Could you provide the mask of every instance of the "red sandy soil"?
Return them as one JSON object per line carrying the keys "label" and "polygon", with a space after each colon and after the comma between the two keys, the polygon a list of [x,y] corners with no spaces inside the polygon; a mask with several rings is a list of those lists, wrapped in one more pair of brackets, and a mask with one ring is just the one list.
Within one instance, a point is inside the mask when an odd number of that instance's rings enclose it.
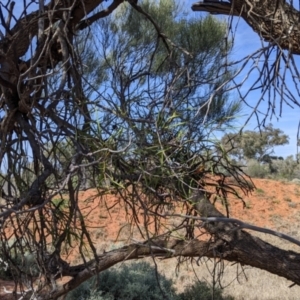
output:
{"label": "red sandy soil", "polygon": [[[237,218],[243,221],[260,226],[276,229],[276,220],[281,219],[284,224],[295,220],[298,209],[300,206],[300,185],[287,182],[282,182],[266,179],[253,179],[256,189],[252,194],[243,197],[247,207],[244,207],[240,200],[234,199],[229,200],[230,217]],[[124,244],[132,242],[128,238],[130,235],[130,218],[126,214],[123,204],[113,205],[118,202],[114,195],[108,195],[104,196],[105,201],[96,196],[97,190],[89,190],[80,193],[80,199],[84,200],[89,199],[85,204],[87,215],[88,225],[94,227],[93,239],[100,242],[102,246],[97,248],[98,252],[103,251],[108,251],[116,241]],[[0,299],[6,300],[13,299],[11,295],[3,295],[3,285],[8,290],[12,290],[14,286],[12,282],[0,281]],[[74,252],[67,258],[69,262],[76,261],[78,253]],[[224,209],[218,204],[218,208],[224,212]],[[108,211],[107,208],[115,206]],[[117,243],[116,248],[120,247]],[[124,237],[127,236],[127,241]]]}

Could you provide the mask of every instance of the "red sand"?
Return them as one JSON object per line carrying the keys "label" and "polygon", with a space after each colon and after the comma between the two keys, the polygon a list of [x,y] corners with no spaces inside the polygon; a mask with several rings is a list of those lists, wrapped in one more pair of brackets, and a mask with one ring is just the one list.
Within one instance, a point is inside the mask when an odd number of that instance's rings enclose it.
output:
{"label": "red sand", "polygon": [[[284,182],[260,179],[252,179],[257,189],[251,194],[243,198],[246,204],[246,208],[244,208],[242,202],[236,199],[229,199],[230,216],[262,227],[275,228],[274,220],[280,218],[284,222],[289,223],[293,218],[297,211],[297,207],[300,207],[300,185]],[[113,195],[107,195],[101,198],[95,197],[97,190],[89,190],[80,193],[80,199],[85,200],[90,199],[84,203],[86,218],[93,233],[94,242],[101,242],[103,248],[109,249],[114,242],[120,240],[124,243],[131,241],[124,239],[130,235],[130,216],[126,215],[124,204],[121,203],[114,206],[119,200]],[[11,294],[3,295],[3,285],[9,290],[12,290],[14,286],[12,282],[0,281],[0,295],[3,300],[13,299]],[[71,255],[68,256],[68,261],[74,261],[78,255],[75,250]],[[218,203],[217,207],[224,212],[224,209]],[[112,207],[109,211],[106,209]]]}

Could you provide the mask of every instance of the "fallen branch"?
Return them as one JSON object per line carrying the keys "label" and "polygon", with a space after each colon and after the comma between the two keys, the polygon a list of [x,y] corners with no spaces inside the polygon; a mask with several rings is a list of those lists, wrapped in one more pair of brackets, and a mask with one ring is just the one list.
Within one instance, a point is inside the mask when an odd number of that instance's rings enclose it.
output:
{"label": "fallen branch", "polygon": [[228,261],[236,262],[265,270],[269,272],[286,278],[300,286],[300,254],[292,251],[283,250],[263,241],[257,237],[252,236],[248,233],[238,229],[232,235],[231,240],[216,239],[215,241],[210,241],[192,240],[188,241],[180,240],[154,240],[150,242],[140,243],[136,243],[99,255],[96,260],[92,261],[87,265],[72,266],[63,270],[63,276],[73,276],[71,280],[62,286],[58,287],[57,290],[45,299],[56,299],[79,286],[82,282],[120,262],[148,257],[163,257],[164,259],[182,256],[185,257],[204,257],[224,259]]}

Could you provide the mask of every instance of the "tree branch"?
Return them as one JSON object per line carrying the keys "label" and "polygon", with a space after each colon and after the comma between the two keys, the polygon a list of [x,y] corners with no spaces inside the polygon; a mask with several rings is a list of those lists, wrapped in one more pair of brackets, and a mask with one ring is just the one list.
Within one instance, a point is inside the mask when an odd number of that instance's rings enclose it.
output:
{"label": "tree branch", "polygon": [[255,231],[273,235],[286,240],[299,246],[300,246],[300,241],[290,236],[283,233],[266,228],[264,228],[246,223],[238,219],[233,218],[219,217],[199,217],[181,214],[166,214],[160,216],[173,217],[178,217],[187,218],[195,220],[201,220],[201,221],[210,223],[215,222],[229,223],[235,226],[235,229],[247,229]]}
{"label": "tree branch", "polygon": [[199,2],[192,5],[192,10],[195,11],[203,11],[208,12],[212,14],[223,14],[228,15],[239,16],[240,14],[234,7],[231,3],[227,2],[219,1],[221,2],[215,1],[202,1],[204,2]]}
{"label": "tree branch", "polygon": [[252,28],[252,29],[267,41],[291,52],[295,54],[300,54],[300,46],[299,42],[300,38],[300,27],[299,23],[300,17],[300,12],[297,10],[290,4],[283,0],[230,0],[229,2],[217,1],[208,1],[198,2],[192,5],[192,11],[204,11],[213,14],[222,14],[236,16],[241,16]]}
{"label": "tree branch", "polygon": [[[9,23],[7,22],[5,22],[4,16],[2,10],[1,5],[0,8],[0,18],[2,25],[5,29],[6,30],[6,34],[11,34],[11,32],[9,28]],[[9,13],[8,19],[10,22],[11,13]],[[14,3],[13,1],[12,3]]]}
{"label": "tree branch", "polygon": [[101,11],[86,19],[80,22],[76,28],[78,30],[82,30],[88,27],[93,23],[96,21],[109,15],[122,3],[125,1],[121,0],[114,0],[112,4],[106,9]]}
{"label": "tree branch", "polygon": [[154,240],[150,243],[146,243],[142,245],[131,244],[131,245],[99,255],[97,261],[90,262],[88,266],[84,265],[73,266],[63,270],[63,276],[72,276],[73,278],[54,292],[51,299],[56,299],[77,287],[83,282],[95,275],[95,272],[101,272],[120,262],[133,259],[139,259],[152,256],[157,257],[163,257],[164,259],[181,256],[186,257],[204,257],[224,259],[228,261],[236,262],[265,270],[279,276],[282,276],[294,282],[295,284],[300,285],[300,274],[299,270],[300,258],[300,254],[292,251],[283,250],[269,244],[256,237],[251,236],[249,233],[239,230],[234,234],[235,238],[228,242],[218,238],[215,242],[211,242],[196,240],[187,241],[181,240]]}

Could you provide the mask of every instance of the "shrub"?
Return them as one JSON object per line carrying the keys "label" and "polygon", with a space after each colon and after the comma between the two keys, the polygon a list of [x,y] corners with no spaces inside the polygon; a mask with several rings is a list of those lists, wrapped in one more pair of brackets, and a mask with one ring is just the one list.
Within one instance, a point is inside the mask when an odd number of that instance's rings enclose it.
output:
{"label": "shrub", "polygon": [[255,160],[249,160],[245,169],[245,173],[246,173],[250,176],[256,178],[267,178],[270,173],[269,166],[266,164],[262,164],[259,162]]}
{"label": "shrub", "polygon": [[[162,275],[156,272],[154,267],[145,262],[140,262],[125,266],[119,270],[114,269],[105,271],[85,282],[76,289],[70,292],[67,296],[66,300],[76,299],[85,300],[114,300],[118,299],[123,300],[142,300],[146,299],[153,300],[167,299],[174,300],[194,300],[199,299],[204,300],[212,299],[212,290],[205,282],[197,282],[192,286],[188,287],[186,291],[178,295],[176,294],[173,285],[172,287],[173,282]],[[214,300],[230,300],[234,298],[227,296],[229,297],[222,296],[222,289],[215,289],[214,294]],[[160,281],[158,286],[157,278]]]}
{"label": "shrub", "polygon": [[105,300],[122,299],[126,300],[141,299],[157,300],[162,299],[176,299],[176,295],[175,290],[172,286],[173,282],[162,275],[156,272],[154,267],[145,262],[138,262],[140,263],[135,263],[128,266],[126,265],[120,270],[114,269],[105,271],[85,282],[76,289],[68,294],[67,299],[75,299],[98,300],[102,299]]}
{"label": "shrub", "polygon": [[194,300],[198,299],[205,300],[212,300],[210,299],[219,300],[233,300],[234,298],[230,296],[223,296],[222,294],[222,290],[219,288],[215,288],[214,291],[204,282],[198,281],[193,285],[188,287],[183,293],[179,294],[178,299],[179,300]]}
{"label": "shrub", "polygon": [[0,260],[0,279],[5,280],[13,280],[16,274],[16,272],[23,272],[25,276],[26,275],[31,276],[38,276],[39,272],[39,269],[33,255],[29,253],[25,253],[24,257],[19,253],[12,258],[12,260],[8,262],[1,259]]}
{"label": "shrub", "polygon": [[274,178],[284,178],[290,180],[299,175],[299,170],[297,170],[298,164],[296,160],[295,161],[292,155],[287,157],[284,160],[272,161],[272,164],[274,168],[276,171],[276,177]]}
{"label": "shrub", "polygon": [[13,278],[10,270],[9,267],[8,263],[6,262],[0,258],[0,279],[5,280],[12,280],[12,278]]}
{"label": "shrub", "polygon": [[79,286],[75,289],[73,290],[67,295],[66,300],[78,299],[83,300],[88,300],[91,295],[91,291],[92,287],[91,280],[88,280],[84,282]]}

